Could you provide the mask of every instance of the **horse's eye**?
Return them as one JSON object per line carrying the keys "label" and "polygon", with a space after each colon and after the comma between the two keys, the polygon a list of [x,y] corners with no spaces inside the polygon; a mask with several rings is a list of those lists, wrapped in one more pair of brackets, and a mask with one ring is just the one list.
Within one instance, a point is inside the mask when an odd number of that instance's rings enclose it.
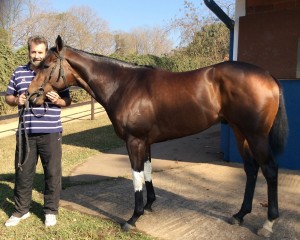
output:
{"label": "horse's eye", "polygon": [[49,68],[51,66],[48,64],[44,63],[43,66],[45,68]]}

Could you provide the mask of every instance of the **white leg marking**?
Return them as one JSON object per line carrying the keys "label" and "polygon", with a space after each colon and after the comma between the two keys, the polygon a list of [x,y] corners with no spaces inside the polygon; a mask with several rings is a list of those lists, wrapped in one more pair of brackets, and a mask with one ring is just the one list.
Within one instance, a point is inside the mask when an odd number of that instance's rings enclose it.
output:
{"label": "white leg marking", "polygon": [[144,179],[144,171],[138,172],[137,172],[133,170],[132,169],[133,183],[133,184],[135,192],[138,191],[142,191]]}
{"label": "white leg marking", "polygon": [[265,229],[271,232],[273,232],[272,229],[273,225],[275,221],[276,220],[270,221],[267,219],[264,224],[263,227]]}
{"label": "white leg marking", "polygon": [[152,171],[152,166],[150,161],[149,160],[145,162],[144,165],[144,173],[145,181],[146,181],[150,182],[152,179],[152,175],[151,177]]}

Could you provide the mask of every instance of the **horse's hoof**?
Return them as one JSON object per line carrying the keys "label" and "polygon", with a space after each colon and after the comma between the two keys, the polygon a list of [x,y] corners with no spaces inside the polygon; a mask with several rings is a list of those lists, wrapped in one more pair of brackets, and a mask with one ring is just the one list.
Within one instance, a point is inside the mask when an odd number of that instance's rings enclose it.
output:
{"label": "horse's hoof", "polygon": [[229,224],[234,225],[241,225],[243,221],[233,216],[228,220],[228,222]]}
{"label": "horse's hoof", "polygon": [[125,232],[135,229],[135,226],[130,224],[126,222],[121,226],[121,227],[123,231],[127,231]]}
{"label": "horse's hoof", "polygon": [[147,215],[153,212],[153,209],[151,208],[146,208],[148,209],[144,209],[144,214]]}
{"label": "horse's hoof", "polygon": [[262,229],[259,229],[257,233],[258,235],[266,238],[270,238],[272,234],[273,233],[265,228],[260,228]]}

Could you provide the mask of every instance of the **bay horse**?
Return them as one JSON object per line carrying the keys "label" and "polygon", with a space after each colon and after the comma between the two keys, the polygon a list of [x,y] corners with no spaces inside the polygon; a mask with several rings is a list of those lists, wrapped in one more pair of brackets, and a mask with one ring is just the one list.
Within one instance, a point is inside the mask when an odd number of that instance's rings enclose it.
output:
{"label": "bay horse", "polygon": [[[122,230],[128,230],[134,227],[136,222],[145,211],[151,211],[153,203],[156,199],[151,174],[152,170],[150,148],[151,144],[198,133],[221,121],[226,121],[233,130],[239,151],[244,161],[244,170],[246,174],[246,184],[243,202],[240,210],[229,219],[230,224],[241,224],[245,215],[251,212],[257,176],[260,167],[267,183],[268,195],[268,210],[267,219],[257,234],[270,237],[273,224],[279,216],[278,207],[278,166],[275,157],[284,150],[288,133],[288,126],[283,94],[279,82],[266,71],[256,66],[241,62],[225,62],[187,72],[172,72],[152,67],[140,66],[104,56],[88,53],[65,45],[62,39],[59,35],[56,40],[56,45],[49,50],[39,71],[28,90],[28,101],[33,105],[40,105],[44,103],[46,93],[53,90],[58,91],[73,85],[79,86],[86,90],[90,95],[104,107],[113,125],[116,134],[125,141],[132,169],[135,203],[134,211],[132,217],[122,225]],[[145,182],[148,202],[144,205],[143,194],[143,186]]]}

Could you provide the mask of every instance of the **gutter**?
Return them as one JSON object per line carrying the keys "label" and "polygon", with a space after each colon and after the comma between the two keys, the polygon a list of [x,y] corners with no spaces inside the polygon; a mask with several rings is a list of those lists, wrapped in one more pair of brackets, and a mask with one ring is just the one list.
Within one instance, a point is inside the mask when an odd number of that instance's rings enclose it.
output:
{"label": "gutter", "polygon": [[229,60],[232,61],[233,59],[233,47],[234,33],[234,29],[235,21],[230,18],[213,0],[204,0],[205,5],[223,22],[230,31],[230,45],[229,56]]}

